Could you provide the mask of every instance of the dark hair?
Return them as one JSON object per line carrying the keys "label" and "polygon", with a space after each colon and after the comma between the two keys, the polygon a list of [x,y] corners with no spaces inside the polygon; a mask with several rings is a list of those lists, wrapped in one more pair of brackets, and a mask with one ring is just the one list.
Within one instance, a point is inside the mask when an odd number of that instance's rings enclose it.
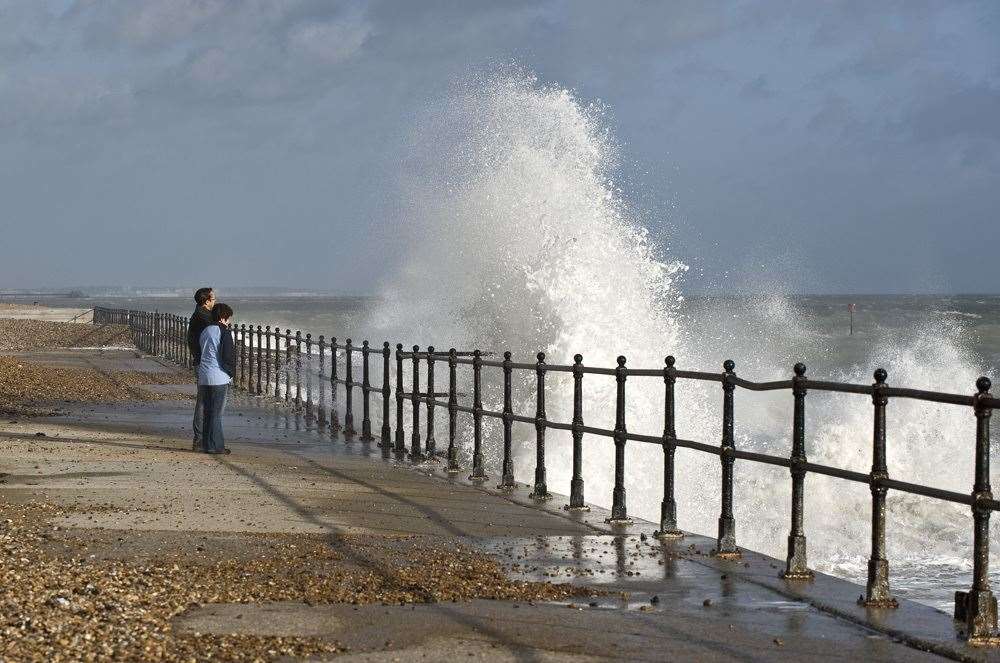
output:
{"label": "dark hair", "polygon": [[194,296],[197,305],[201,306],[205,304],[211,297],[213,290],[211,287],[203,287],[196,290]]}
{"label": "dark hair", "polygon": [[212,309],[212,314],[213,320],[217,322],[222,319],[227,319],[233,317],[233,309],[228,305],[224,303],[216,303]]}

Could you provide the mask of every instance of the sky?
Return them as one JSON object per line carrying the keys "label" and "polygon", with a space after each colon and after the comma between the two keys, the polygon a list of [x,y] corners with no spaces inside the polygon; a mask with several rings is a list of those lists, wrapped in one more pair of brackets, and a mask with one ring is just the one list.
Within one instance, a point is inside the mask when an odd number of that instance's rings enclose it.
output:
{"label": "sky", "polygon": [[405,222],[394,215],[404,146],[420,114],[470,75],[513,61],[546,84],[567,87],[583,102],[600,101],[620,148],[622,187],[671,258],[687,262],[689,291],[752,290],[819,293],[1000,292],[1000,2],[895,1],[764,2],[549,0],[538,1],[100,0],[0,0],[0,289],[38,287],[216,285],[293,287],[369,295],[398,258],[391,242]]}

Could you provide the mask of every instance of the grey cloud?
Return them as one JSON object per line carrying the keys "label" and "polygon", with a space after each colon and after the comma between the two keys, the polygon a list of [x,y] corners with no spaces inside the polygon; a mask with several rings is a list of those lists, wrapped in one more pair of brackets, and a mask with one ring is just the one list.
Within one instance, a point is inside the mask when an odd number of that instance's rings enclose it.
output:
{"label": "grey cloud", "polygon": [[753,99],[767,99],[776,95],[771,89],[766,75],[762,74],[744,84],[739,92],[741,97]]}
{"label": "grey cloud", "polygon": [[105,124],[114,122],[129,114],[134,104],[134,93],[128,81],[119,81],[108,77],[94,76],[89,73],[59,72],[45,73],[33,72],[17,73],[0,80],[0,126],[5,125],[13,129],[36,127],[43,124],[64,125],[73,123],[90,124]]}
{"label": "grey cloud", "polygon": [[960,139],[1000,142],[1000,89],[1000,83],[996,86],[981,82],[973,85],[958,87],[947,91],[935,86],[935,93],[928,94],[910,109],[902,121],[896,125],[910,139],[922,142],[933,142]]}
{"label": "grey cloud", "polygon": [[694,57],[686,60],[680,65],[674,68],[673,73],[679,77],[690,78],[695,78],[702,77],[723,82],[730,82],[735,79],[731,71],[707,62],[701,58]]}
{"label": "grey cloud", "polygon": [[[977,252],[1000,239],[983,212],[1000,205],[994,180],[1000,165],[997,131],[1000,7],[992,2],[968,3],[847,1],[822,3],[616,2],[573,0],[476,1],[178,0],[77,0],[64,12],[59,1],[0,2],[0,57],[14,64],[0,75],[0,192],[10,224],[0,256],[0,280],[45,278],[122,282],[156,262],[157,279],[176,279],[197,266],[190,249],[193,239],[207,233],[227,250],[229,281],[288,283],[291,278],[362,292],[385,266],[376,248],[394,232],[394,178],[399,177],[406,136],[422,113],[461,81],[512,60],[537,73],[542,82],[571,88],[582,101],[601,100],[608,108],[609,128],[621,142],[621,182],[648,182],[628,195],[651,202],[649,216],[679,229],[670,233],[674,253],[709,274],[728,265],[727,247],[780,241],[798,247],[816,282],[847,290],[868,288],[871,273],[843,274],[832,255],[848,244],[872,264],[882,247],[849,244],[875,224],[913,255],[913,268],[895,272],[892,287],[902,289],[930,261],[945,202],[987,230]],[[45,255],[28,260],[10,246],[43,241],[56,236],[93,258],[76,268]],[[955,283],[981,282],[983,274],[968,266]],[[292,266],[278,248],[297,256]]]}
{"label": "grey cloud", "polygon": [[818,109],[806,122],[806,126],[809,130],[823,134],[834,135],[839,138],[856,133],[862,128],[855,108],[847,97],[837,94],[830,94],[821,103]]}

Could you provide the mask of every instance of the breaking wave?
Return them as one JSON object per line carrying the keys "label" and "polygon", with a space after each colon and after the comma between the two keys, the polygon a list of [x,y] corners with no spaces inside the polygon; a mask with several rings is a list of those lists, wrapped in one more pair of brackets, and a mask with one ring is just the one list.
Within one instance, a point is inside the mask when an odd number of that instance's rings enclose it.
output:
{"label": "breaking wave", "polygon": [[[672,353],[682,368],[719,371],[723,358],[735,358],[739,375],[758,380],[788,378],[796,360],[829,367],[819,378],[870,383],[874,367],[886,367],[892,384],[970,394],[978,362],[956,341],[955,322],[941,322],[870,350],[864,360],[843,365],[829,358],[829,339],[783,296],[732,297],[701,308],[688,306],[681,288],[686,265],[669,254],[669,240],[653,242],[616,183],[620,153],[601,104],[581,102],[571,91],[543,83],[523,71],[505,69],[460,86],[421,116],[402,166],[400,218],[407,248],[400,268],[386,281],[377,323],[395,337],[438,346],[513,352],[515,360],[530,361],[542,350],[550,363],[570,363],[577,352],[588,365],[613,366],[617,354],[627,355],[629,367],[657,368]],[[973,480],[974,419],[968,409],[894,399],[888,406],[888,459],[891,476],[967,493]],[[889,498],[888,547],[897,587],[933,573],[945,587],[941,596],[968,582],[972,524],[968,508],[892,491]],[[853,579],[863,578],[868,554],[870,495],[867,486],[811,475],[807,479],[806,528],[813,566]],[[807,397],[807,447],[811,461],[867,472],[871,466],[872,404],[866,397],[812,392]],[[738,461],[736,495],[738,539],[742,545],[783,558],[789,523],[790,480],[786,470]],[[677,452],[679,525],[684,529],[712,535],[718,519],[719,458],[682,449]],[[792,398],[789,393],[754,394],[736,391],[736,433],[739,448],[789,454]],[[721,390],[718,385],[683,381],[678,384],[678,436],[712,443],[721,437]],[[626,467],[629,513],[656,521],[662,489],[662,451],[656,446],[629,443]],[[628,381],[627,424],[630,431],[659,435],[663,424],[663,380],[634,378]],[[587,501],[609,505],[613,483],[613,446],[610,439],[586,436],[584,474]],[[585,379],[585,420],[589,425],[614,426],[614,379],[588,375]],[[569,434],[549,431],[549,489],[568,493],[571,469]],[[549,374],[546,411],[550,419],[571,420],[571,378],[565,374]],[[534,429],[515,425],[518,480],[528,481],[533,467]],[[522,375],[515,382],[515,411],[534,413],[534,375]],[[486,407],[500,409],[500,375],[484,369]],[[499,459],[499,425],[484,421],[490,459]]]}

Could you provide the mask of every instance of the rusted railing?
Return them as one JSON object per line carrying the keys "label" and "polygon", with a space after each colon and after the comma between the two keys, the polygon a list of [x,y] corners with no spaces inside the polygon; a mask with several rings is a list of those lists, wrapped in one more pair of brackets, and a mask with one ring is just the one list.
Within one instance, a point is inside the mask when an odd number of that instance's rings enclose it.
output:
{"label": "rusted railing", "polygon": [[[438,456],[433,413],[438,406],[448,412],[448,445],[443,454],[448,472],[460,472],[457,414],[472,415],[471,481],[487,481],[483,444],[483,417],[502,421],[503,431],[500,490],[514,489],[512,425],[519,422],[536,428],[535,467],[531,498],[538,500],[551,498],[546,479],[545,437],[548,429],[570,431],[573,440],[569,509],[586,509],[582,474],[584,434],[611,438],[615,446],[614,477],[610,525],[629,524],[625,486],[625,448],[630,441],[658,445],[663,451],[663,489],[658,536],[665,539],[680,538],[675,497],[675,452],[679,447],[720,456],[721,483],[716,555],[730,559],[739,559],[733,501],[735,461],[742,460],[788,468],[791,476],[791,519],[783,577],[790,582],[809,582],[814,574],[807,565],[804,496],[805,478],[810,472],[868,485],[872,494],[871,545],[866,592],[860,603],[874,609],[892,609],[897,605],[890,591],[885,529],[887,492],[894,490],[970,506],[973,514],[973,579],[970,591],[955,593],[955,618],[964,623],[966,637],[972,642],[993,642],[997,635],[997,603],[989,583],[989,519],[1000,504],[993,497],[989,480],[991,411],[1000,404],[992,395],[990,379],[980,376],[971,396],[888,386],[886,370],[876,369],[872,385],[810,380],[802,363],[794,365],[791,379],[756,383],[736,376],[733,360],[724,361],[721,373],[678,369],[674,357],[668,355],[662,368],[628,368],[622,355],[614,368],[584,366],[582,355],[576,355],[572,365],[548,364],[540,352],[533,363],[515,362],[507,351],[502,360],[490,359],[492,353],[425,350],[395,345],[395,436],[390,427],[391,388],[391,353],[389,341],[374,351],[365,340],[359,350],[348,337],[343,345],[320,335],[315,354],[311,336],[278,328],[231,325],[239,357],[234,386],[251,394],[281,399],[346,441],[354,440],[354,393],[359,390],[363,401],[360,441],[373,442],[369,395],[380,395],[382,407],[379,445],[386,456],[394,453],[421,460]],[[961,493],[890,478],[886,462],[886,409],[890,400],[899,398],[969,407],[976,420],[975,471],[971,493]],[[807,461],[805,416],[806,396],[810,390],[870,396],[873,405],[872,468],[867,474]],[[753,391],[789,391],[793,399],[792,444],[788,457],[740,450],[736,448],[734,402],[737,388]],[[186,339],[188,321],[175,315],[96,307],[94,324],[128,324],[139,348],[190,365]],[[720,383],[722,402],[722,436],[719,444],[678,438],[675,428],[675,391],[679,379]],[[625,420],[627,379],[653,377],[664,381],[663,432],[655,436],[628,431]],[[614,429],[589,426],[583,420],[583,379],[588,374],[615,378],[616,388]],[[573,414],[571,423],[548,420],[545,409],[546,375],[556,372],[570,373],[573,379]],[[536,407],[533,417],[512,411],[513,372],[526,371],[535,374]],[[320,377],[329,354],[330,409],[328,419],[321,394],[320,407],[314,414],[310,366],[317,353]],[[499,369],[503,382],[503,411],[485,410],[482,400],[483,369]],[[458,367],[471,367],[472,404],[459,403]],[[382,386],[371,385],[369,361],[372,354],[382,356]],[[448,362],[448,391],[436,392],[435,365]],[[405,447],[404,404],[411,402],[410,448]],[[344,387],[343,424],[339,423],[338,387]],[[411,362],[411,390],[404,389],[404,365]],[[354,380],[355,357],[360,354],[362,382]],[[422,438],[420,405],[424,405],[427,427]],[[421,392],[420,365],[425,364],[426,386]],[[306,389],[303,409],[303,360],[305,356]],[[342,357],[344,378],[338,377]]]}

